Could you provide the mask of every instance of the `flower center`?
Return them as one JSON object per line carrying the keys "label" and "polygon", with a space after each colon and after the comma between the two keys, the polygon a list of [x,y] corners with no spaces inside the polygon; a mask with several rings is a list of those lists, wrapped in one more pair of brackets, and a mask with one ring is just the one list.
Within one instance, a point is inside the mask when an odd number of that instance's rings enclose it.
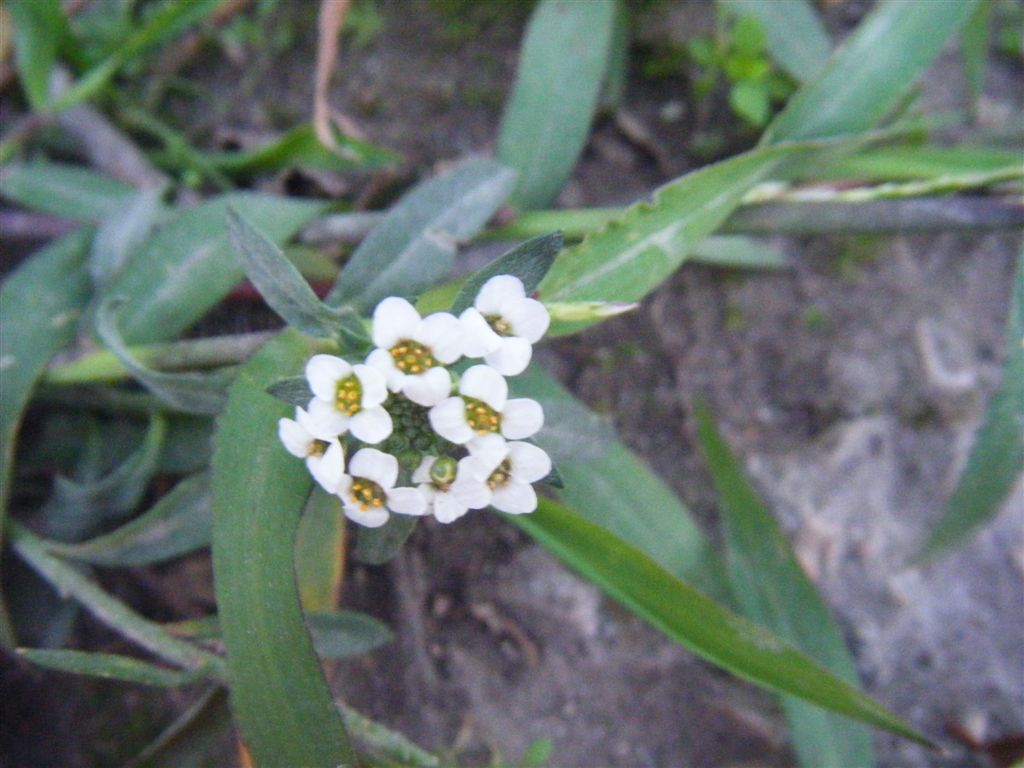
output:
{"label": "flower center", "polygon": [[501,416],[494,409],[484,402],[475,398],[465,397],[465,415],[467,423],[476,432],[482,435],[498,431],[500,427]]}
{"label": "flower center", "polygon": [[390,353],[399,370],[407,374],[418,374],[438,365],[429,348],[418,342],[411,340],[402,340],[390,349]]}
{"label": "flower center", "polygon": [[510,336],[514,335],[511,325],[508,321],[499,315],[486,315],[485,319],[492,329],[500,336]]}
{"label": "flower center", "polygon": [[361,384],[357,376],[353,374],[344,379],[340,380],[337,384],[336,393],[336,408],[341,411],[351,416],[358,412],[361,408],[362,388]]}
{"label": "flower center", "polygon": [[314,457],[322,457],[329,446],[329,442],[319,439],[315,439],[311,441],[307,450],[307,456]]}
{"label": "flower center", "polygon": [[511,462],[506,458],[491,474],[486,481],[487,485],[492,491],[507,484],[511,478]]}
{"label": "flower center", "polygon": [[350,497],[352,502],[358,505],[361,510],[366,511],[371,507],[378,508],[384,506],[386,495],[382,487],[374,481],[365,478],[355,477],[350,488]]}

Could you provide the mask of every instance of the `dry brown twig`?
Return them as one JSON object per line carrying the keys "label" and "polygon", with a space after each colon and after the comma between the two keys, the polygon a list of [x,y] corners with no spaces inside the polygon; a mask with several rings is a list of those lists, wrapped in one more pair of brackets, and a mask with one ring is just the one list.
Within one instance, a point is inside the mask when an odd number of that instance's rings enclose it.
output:
{"label": "dry brown twig", "polygon": [[338,57],[340,32],[350,6],[350,0],[322,0],[318,22],[318,43],[314,90],[313,121],[314,129],[318,138],[323,145],[333,150],[338,149],[333,130],[335,124],[347,135],[357,138],[363,138],[362,133],[352,121],[344,115],[330,107],[328,92],[332,73]]}

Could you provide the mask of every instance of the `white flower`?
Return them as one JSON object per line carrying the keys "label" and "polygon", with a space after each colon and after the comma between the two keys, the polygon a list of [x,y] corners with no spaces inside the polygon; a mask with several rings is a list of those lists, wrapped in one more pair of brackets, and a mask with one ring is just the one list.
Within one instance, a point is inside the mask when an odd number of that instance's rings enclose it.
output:
{"label": "white flower", "polygon": [[372,448],[363,448],[355,453],[350,459],[347,472],[342,474],[334,490],[342,501],[345,513],[348,518],[367,527],[379,527],[388,521],[390,511],[402,514],[421,515],[427,512],[427,500],[419,489],[408,487],[394,487],[398,476],[399,467],[396,457]]}
{"label": "white flower", "polygon": [[451,377],[445,365],[455,362],[462,354],[462,329],[458,319],[448,313],[438,312],[421,319],[416,309],[406,300],[398,297],[388,297],[380,302],[374,311],[372,337],[376,348],[367,358],[366,363],[385,375],[388,389],[394,392],[402,392],[408,399],[422,406],[432,406],[448,396],[451,390]]}
{"label": "white flower", "polygon": [[304,458],[308,469],[315,480],[327,491],[333,493],[344,471],[344,452],[336,436],[322,437],[306,410],[296,407],[296,420],[281,418],[278,423],[278,434],[287,451],[298,458]]}
{"label": "white flower", "polygon": [[465,334],[464,353],[467,357],[483,357],[485,362],[503,375],[510,376],[521,373],[529,363],[532,353],[532,344],[540,340],[549,327],[550,317],[542,302],[526,297],[523,283],[512,275],[496,275],[483,285],[474,302],[474,306],[465,310],[459,317]]}
{"label": "white flower", "polygon": [[488,504],[501,511],[513,514],[522,514],[534,511],[537,505],[537,496],[531,484],[542,479],[550,473],[552,465],[549,457],[541,448],[525,442],[507,442],[498,435],[489,435],[469,444],[470,455],[459,461],[459,477],[468,482],[484,483],[489,493]]}
{"label": "white flower", "polygon": [[466,514],[469,509],[481,509],[489,503],[491,494],[485,482],[469,477],[465,471],[460,469],[454,460],[448,457],[442,459],[432,456],[425,456],[411,478],[427,500],[429,509],[440,523],[449,523]]}
{"label": "white flower", "polygon": [[464,444],[473,439],[493,433],[498,433],[508,439],[522,439],[534,435],[544,424],[543,410],[537,401],[525,398],[508,400],[508,387],[504,378],[487,364],[470,367],[461,377],[458,396],[447,398],[430,409],[429,418],[432,427],[439,435],[453,443]]}
{"label": "white flower", "polygon": [[340,435],[350,431],[358,439],[367,443],[379,443],[392,433],[392,418],[381,405],[388,396],[385,377],[378,370],[362,364],[352,365],[338,357],[318,353],[307,362],[305,373],[314,396],[309,405],[309,415],[321,438]]}

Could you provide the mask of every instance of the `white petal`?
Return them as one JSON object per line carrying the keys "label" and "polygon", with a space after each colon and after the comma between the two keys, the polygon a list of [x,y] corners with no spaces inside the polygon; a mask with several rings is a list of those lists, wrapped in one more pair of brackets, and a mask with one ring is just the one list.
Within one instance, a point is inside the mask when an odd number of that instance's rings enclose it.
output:
{"label": "white petal", "polygon": [[419,325],[414,335],[414,339],[430,348],[436,360],[444,364],[449,364],[456,361],[463,354],[463,336],[462,325],[456,317],[446,312],[438,312],[427,316]]}
{"label": "white petal", "polygon": [[353,480],[352,476],[348,474],[342,474],[338,481],[336,488],[333,493],[341,498],[343,502],[349,502],[350,500],[348,496]]}
{"label": "white petal", "polygon": [[514,336],[502,338],[498,348],[484,357],[486,364],[492,367],[500,374],[506,376],[514,376],[520,374],[527,366],[532,356],[532,345],[524,338]]}
{"label": "white petal", "polygon": [[294,456],[304,459],[308,454],[312,436],[305,428],[296,421],[282,417],[278,423],[278,434],[281,441],[288,452]]}
{"label": "white petal", "polygon": [[379,527],[385,524],[389,518],[389,514],[386,508],[380,507],[372,507],[365,510],[347,500],[344,506],[344,511],[346,516],[353,521],[366,527],[373,528]]}
{"label": "white petal", "polygon": [[314,395],[319,399],[330,401],[334,401],[337,393],[337,382],[352,374],[352,367],[344,360],[335,356],[324,354],[316,354],[308,361],[305,368],[305,374]]}
{"label": "white petal", "polygon": [[328,447],[323,456],[312,456],[307,459],[307,466],[312,476],[322,488],[330,493],[336,493],[344,473],[344,453],[339,442],[335,439]]}
{"label": "white petal", "polygon": [[386,493],[393,487],[397,479],[399,469],[397,459],[393,456],[372,448],[363,448],[354,454],[349,463],[348,473],[354,477],[361,477],[377,483]]}
{"label": "white petal", "polygon": [[403,382],[406,375],[397,368],[391,355],[387,350],[381,349],[374,349],[366,359],[367,366],[379,371],[384,375],[386,383],[388,389],[394,392],[400,391]]}
{"label": "white petal", "polygon": [[387,350],[394,346],[399,340],[412,338],[421,320],[419,313],[407,300],[399,297],[388,297],[381,301],[374,310],[372,328],[372,340],[377,347]]}
{"label": "white petal", "polygon": [[483,401],[496,411],[501,412],[506,404],[508,393],[508,385],[504,378],[496,371],[488,365],[476,365],[468,369],[462,376],[459,383],[459,392],[464,396]]}
{"label": "white petal", "polygon": [[467,513],[468,507],[463,504],[450,493],[440,493],[435,496],[432,507],[434,516],[440,523],[449,523],[461,517]]}
{"label": "white petal", "polygon": [[522,282],[518,278],[508,275],[498,275],[491,278],[483,285],[474,302],[474,306],[483,314],[501,314],[502,307],[511,300],[522,298],[526,295]]}
{"label": "white petal", "polygon": [[457,478],[453,484],[453,488],[458,484],[463,484],[471,482],[479,484],[487,488],[486,482],[495,467],[484,462],[481,458],[472,455],[460,459],[458,463]]}
{"label": "white petal", "polygon": [[428,512],[427,499],[419,489],[410,487],[398,487],[389,491],[387,495],[387,506],[394,512],[407,515],[423,515]]}
{"label": "white petal", "polygon": [[504,308],[503,317],[510,325],[514,336],[522,337],[532,343],[536,343],[546,332],[550,324],[550,315],[542,303],[533,299],[526,298],[510,304]]}
{"label": "white petal", "polygon": [[340,411],[331,403],[315,397],[309,404],[309,417],[306,428],[317,438],[323,440],[330,440],[346,432],[349,427],[350,418],[347,414]]}
{"label": "white petal", "polygon": [[470,307],[463,312],[459,318],[463,333],[463,353],[466,357],[479,358],[492,351],[500,345],[501,338],[491,327],[483,316],[476,308]]}
{"label": "white petal", "polygon": [[431,407],[448,397],[451,391],[451,377],[447,369],[443,367],[434,367],[421,374],[405,376],[401,391],[413,402],[426,407]]}
{"label": "white petal", "polygon": [[501,511],[513,514],[522,514],[532,512],[537,508],[537,497],[532,485],[519,483],[513,481],[495,489],[492,494],[491,505]]}
{"label": "white petal", "polygon": [[361,408],[371,408],[381,405],[386,399],[388,395],[386,375],[378,368],[363,364],[353,365],[353,370],[359,381],[362,391]]}
{"label": "white petal", "polygon": [[525,483],[532,483],[541,480],[551,472],[552,464],[551,460],[547,453],[537,446],[523,442],[509,442],[508,446],[512,477],[516,482]]}
{"label": "white petal", "polygon": [[455,498],[461,505],[471,509],[480,509],[490,505],[491,491],[484,481],[474,480],[467,477],[463,479],[458,479],[452,484],[449,494]]}
{"label": "white petal", "polygon": [[501,425],[502,435],[511,440],[516,440],[531,437],[543,426],[544,419],[543,410],[537,401],[526,398],[510,399],[502,412]]}
{"label": "white petal", "polygon": [[425,484],[430,483],[431,479],[430,474],[430,470],[437,459],[435,456],[425,455],[421,460],[420,464],[412,475],[412,482],[419,484]]}
{"label": "white petal", "polygon": [[500,465],[508,455],[508,445],[505,439],[501,435],[491,434],[475,438],[466,445],[471,456],[479,460],[488,468],[483,480],[487,478],[492,471]]}
{"label": "white petal", "polygon": [[359,411],[350,419],[349,426],[351,434],[364,443],[373,444],[379,443],[391,435],[393,428],[392,419],[384,408],[378,406]]}
{"label": "white petal", "polygon": [[474,437],[474,433],[466,421],[465,414],[465,402],[459,397],[450,397],[433,406],[427,414],[432,428],[438,435],[451,442],[462,445]]}

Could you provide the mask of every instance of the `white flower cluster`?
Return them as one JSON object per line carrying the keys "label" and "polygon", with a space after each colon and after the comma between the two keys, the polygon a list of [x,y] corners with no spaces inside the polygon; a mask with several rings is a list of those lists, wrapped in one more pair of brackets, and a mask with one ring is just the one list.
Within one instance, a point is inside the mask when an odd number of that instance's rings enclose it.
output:
{"label": "white flower cluster", "polygon": [[[509,398],[506,377],[523,372],[532,356],[532,346],[546,331],[551,320],[543,304],[526,296],[521,280],[502,274],[485,282],[473,304],[458,317],[441,311],[422,318],[409,301],[393,296],[380,301],[373,314],[371,336],[375,348],[360,365],[322,353],[309,359],[304,372],[313,396],[306,408],[296,408],[295,419],[280,419],[279,438],[290,453],[305,460],[312,477],[328,492],[339,496],[347,517],[369,528],[385,524],[390,514],[431,515],[446,524],[473,510],[491,506],[512,514],[531,513],[538,504],[532,484],[548,476],[553,466],[545,451],[526,441],[543,426],[543,409],[535,400]],[[463,358],[483,358],[483,363],[471,366],[458,376],[449,367]],[[397,486],[403,473],[412,485]]]}

